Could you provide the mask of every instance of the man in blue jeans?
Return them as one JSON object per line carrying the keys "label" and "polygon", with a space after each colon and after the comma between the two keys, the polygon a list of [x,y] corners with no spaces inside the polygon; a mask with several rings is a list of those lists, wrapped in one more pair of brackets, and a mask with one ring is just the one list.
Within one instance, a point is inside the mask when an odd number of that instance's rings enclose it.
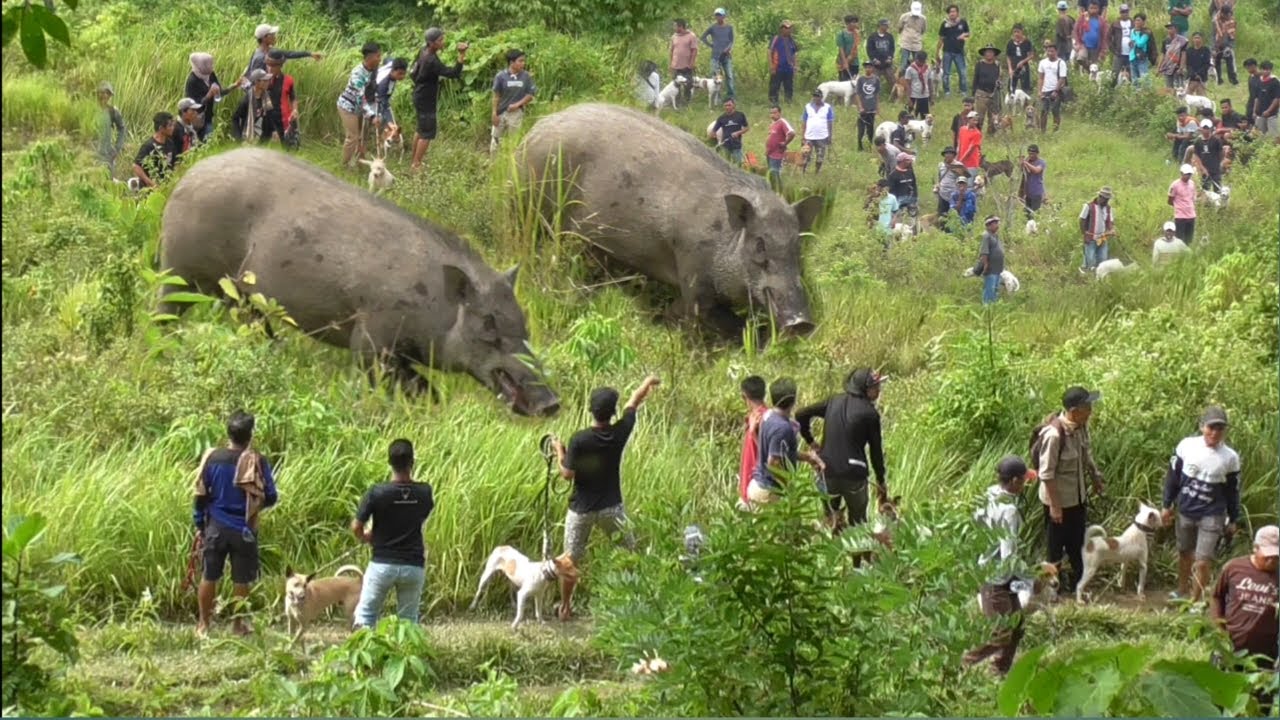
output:
{"label": "man in blue jeans", "polygon": [[985,219],[986,232],[983,234],[979,250],[979,256],[974,266],[965,272],[964,276],[978,276],[983,278],[983,288],[982,301],[984,305],[994,303],[998,298],[998,288],[1005,261],[1004,250],[998,236],[1000,217],[992,214]]}
{"label": "man in blue jeans", "polygon": [[[421,529],[434,507],[432,488],[428,483],[413,480],[414,454],[412,444],[403,438],[391,442],[388,459],[392,469],[391,481],[374,485],[365,495],[350,528],[358,539],[372,545],[372,557],[364,576],[361,595],[356,612],[355,624],[357,628],[375,626],[389,592],[395,588],[399,618],[417,623],[422,592],[425,580],[425,549]],[[373,519],[373,530],[365,529],[369,519]]]}
{"label": "man in blue jeans", "polygon": [[711,49],[711,69],[712,77],[719,75],[723,78],[726,93],[725,98],[732,99],[736,98],[732,60],[731,56],[734,43],[734,28],[725,22],[726,12],[725,8],[716,8],[714,15],[715,21],[700,37],[701,42]]}
{"label": "man in blue jeans", "polygon": [[968,90],[966,76],[967,67],[965,55],[965,45],[970,36],[970,31],[967,21],[960,17],[958,6],[952,4],[947,7],[947,16],[939,33],[938,49],[941,53],[943,69],[943,89],[946,96],[950,96],[951,68],[955,67],[958,73],[961,94],[967,94]]}

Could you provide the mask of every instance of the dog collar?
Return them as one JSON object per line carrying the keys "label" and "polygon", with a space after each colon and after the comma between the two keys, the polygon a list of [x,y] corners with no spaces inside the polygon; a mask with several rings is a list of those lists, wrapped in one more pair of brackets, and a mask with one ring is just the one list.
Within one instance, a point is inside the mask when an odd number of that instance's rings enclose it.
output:
{"label": "dog collar", "polygon": [[1148,534],[1154,534],[1156,531],[1156,529],[1135,521],[1133,525],[1137,527],[1145,533]]}
{"label": "dog collar", "polygon": [[558,577],[558,572],[553,562],[549,561],[543,562],[543,575],[545,580],[554,580]]}

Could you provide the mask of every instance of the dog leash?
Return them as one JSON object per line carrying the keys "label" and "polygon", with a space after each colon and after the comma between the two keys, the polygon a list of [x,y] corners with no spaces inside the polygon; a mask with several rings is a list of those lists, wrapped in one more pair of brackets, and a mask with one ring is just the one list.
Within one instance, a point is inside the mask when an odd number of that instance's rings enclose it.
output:
{"label": "dog leash", "polygon": [[539,451],[545,463],[546,468],[543,488],[541,492],[540,504],[542,505],[542,557],[543,561],[551,560],[551,537],[550,500],[553,481],[553,463],[557,456],[554,446],[555,438],[550,433],[543,435],[539,442]]}
{"label": "dog leash", "polygon": [[352,556],[363,547],[363,543],[349,549],[332,560],[317,567],[312,574],[318,574],[324,570],[337,565]]}
{"label": "dog leash", "polygon": [[185,575],[179,592],[185,593],[193,587],[197,570],[197,566],[203,546],[202,533],[198,530],[194,535],[191,547],[189,551],[187,565]]}

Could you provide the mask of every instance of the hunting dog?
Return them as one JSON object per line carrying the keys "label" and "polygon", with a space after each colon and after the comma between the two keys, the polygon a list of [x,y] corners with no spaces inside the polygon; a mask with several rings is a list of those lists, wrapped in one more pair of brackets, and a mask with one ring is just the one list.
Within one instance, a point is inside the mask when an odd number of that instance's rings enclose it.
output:
{"label": "hunting dog", "polygon": [[981,167],[988,179],[1001,175],[1011,178],[1013,166],[1012,161],[1008,160],[1004,160],[995,162],[989,162],[984,158],[981,162]]}
{"label": "hunting dog", "polygon": [[516,628],[523,618],[526,601],[531,595],[534,600],[535,619],[542,622],[541,609],[542,596],[555,585],[557,579],[567,577],[576,580],[578,571],[571,559],[567,554],[548,560],[536,563],[511,546],[499,546],[494,549],[487,559],[475,597],[470,607],[473,611],[478,605],[482,592],[491,578],[501,571],[516,588],[516,615],[511,628]]}
{"label": "hunting dog", "polygon": [[695,75],[693,79],[693,85],[695,90],[704,90],[708,95],[708,108],[714,108],[720,103],[723,78],[718,74],[713,77],[700,77]]}
{"label": "hunting dog", "polygon": [[[304,575],[294,572],[291,567],[286,567],[285,600],[285,612],[287,629],[295,642],[302,636],[309,624],[326,610],[336,604],[341,603],[346,614],[349,628],[354,624],[355,613],[362,589],[362,570],[354,565],[344,565],[336,570],[333,577],[315,580],[313,575]],[[356,577],[340,577],[346,571],[356,572]]]}
{"label": "hunting dog", "polygon": [[1137,588],[1137,595],[1140,600],[1145,597],[1144,593],[1149,549],[1148,536],[1153,535],[1161,524],[1160,511],[1140,501],[1140,507],[1129,527],[1119,537],[1107,537],[1105,529],[1097,525],[1090,526],[1086,531],[1084,544],[1082,549],[1083,567],[1082,575],[1076,589],[1077,603],[1083,603],[1084,589],[1100,568],[1117,563],[1121,565],[1119,586],[1123,587],[1125,562],[1137,562],[1139,570]]}
{"label": "hunting dog", "polygon": [[846,81],[827,81],[819,84],[817,89],[822,93],[823,102],[827,102],[830,95],[836,95],[842,98],[844,106],[848,106],[853,104],[854,94],[854,80],[848,80]]}

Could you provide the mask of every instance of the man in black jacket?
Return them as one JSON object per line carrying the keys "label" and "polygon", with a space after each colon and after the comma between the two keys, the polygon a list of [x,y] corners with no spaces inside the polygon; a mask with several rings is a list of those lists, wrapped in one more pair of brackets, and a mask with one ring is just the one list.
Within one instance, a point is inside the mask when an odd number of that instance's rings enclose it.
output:
{"label": "man in black jacket", "polygon": [[[870,369],[857,369],[846,378],[844,393],[832,397],[823,402],[799,410],[796,415],[802,437],[815,449],[826,466],[825,476],[826,490],[829,496],[828,520],[837,533],[845,526],[866,522],[870,470],[874,470],[877,481],[877,491],[881,499],[888,499],[887,481],[883,455],[880,416],[874,404],[880,393],[880,385],[885,378]],[[816,418],[823,419],[823,443],[816,443],[811,430],[811,421]],[[841,504],[847,506],[847,522],[844,515]]]}
{"label": "man in black jacket", "polygon": [[441,78],[460,79],[469,44],[463,41],[457,44],[457,63],[451,67],[445,65],[438,55],[445,45],[445,31],[437,27],[431,27],[425,33],[425,44],[409,73],[414,84],[413,101],[417,117],[417,128],[410,170],[418,171],[431,141],[435,138],[437,131],[437,102]]}

